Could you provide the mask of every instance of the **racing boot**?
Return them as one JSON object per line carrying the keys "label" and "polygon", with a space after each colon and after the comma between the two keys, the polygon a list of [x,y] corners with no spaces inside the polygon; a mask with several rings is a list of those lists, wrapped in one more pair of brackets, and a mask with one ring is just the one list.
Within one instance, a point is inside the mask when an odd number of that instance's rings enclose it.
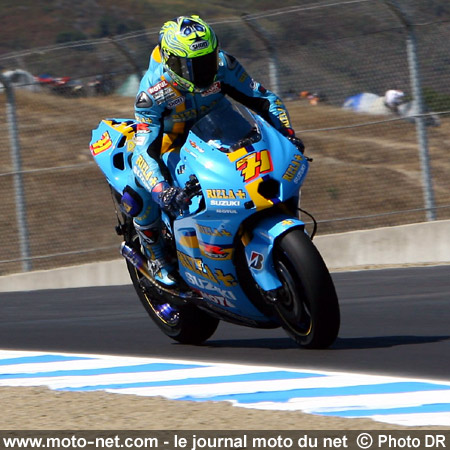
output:
{"label": "racing boot", "polygon": [[148,225],[141,226],[134,221],[134,226],[138,235],[143,253],[147,259],[150,272],[157,281],[168,287],[171,287],[176,284],[176,276],[171,274],[175,269],[174,265],[168,262],[164,252],[164,248],[162,240],[160,236],[161,222],[159,218],[158,220]]}

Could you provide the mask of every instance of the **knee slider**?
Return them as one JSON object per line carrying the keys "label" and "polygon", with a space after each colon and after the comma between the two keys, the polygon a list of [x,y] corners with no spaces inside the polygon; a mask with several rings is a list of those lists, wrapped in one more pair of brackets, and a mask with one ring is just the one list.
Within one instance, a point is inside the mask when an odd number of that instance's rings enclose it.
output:
{"label": "knee slider", "polygon": [[123,194],[121,198],[120,208],[123,213],[127,215],[132,217],[136,217],[142,210],[143,206],[143,201],[140,195],[130,187],[128,185],[124,190]]}

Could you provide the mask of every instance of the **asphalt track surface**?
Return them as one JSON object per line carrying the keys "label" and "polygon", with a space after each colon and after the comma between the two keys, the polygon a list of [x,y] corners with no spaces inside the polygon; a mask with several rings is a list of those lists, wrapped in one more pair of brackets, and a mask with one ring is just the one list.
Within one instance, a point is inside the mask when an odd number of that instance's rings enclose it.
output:
{"label": "asphalt track surface", "polygon": [[282,329],[262,330],[236,326],[222,322],[213,337],[202,346],[185,346],[172,341],[160,332],[146,314],[131,286],[104,287],[5,293],[0,293],[0,349],[28,350],[158,357],[177,359],[271,365],[289,367],[391,375],[442,380],[450,380],[450,266],[375,270],[332,274],[341,304],[341,329],[336,343],[328,350],[299,350]]}

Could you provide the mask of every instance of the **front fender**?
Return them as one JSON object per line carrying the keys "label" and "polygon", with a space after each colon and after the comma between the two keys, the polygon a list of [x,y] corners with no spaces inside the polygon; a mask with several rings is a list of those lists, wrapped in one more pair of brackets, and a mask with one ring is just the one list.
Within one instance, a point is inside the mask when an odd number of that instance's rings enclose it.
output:
{"label": "front fender", "polygon": [[281,283],[274,268],[272,251],[275,240],[292,228],[305,228],[304,222],[291,216],[283,215],[280,214],[262,219],[252,231],[251,236],[247,241],[243,239],[246,257],[248,266],[253,277],[257,284],[265,291],[269,291],[281,287]]}

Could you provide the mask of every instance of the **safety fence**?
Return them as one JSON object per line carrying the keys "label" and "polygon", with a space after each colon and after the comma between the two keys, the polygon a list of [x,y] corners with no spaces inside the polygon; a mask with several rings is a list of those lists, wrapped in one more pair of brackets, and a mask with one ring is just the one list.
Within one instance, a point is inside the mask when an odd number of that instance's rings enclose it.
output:
{"label": "safety fence", "polygon": [[[330,0],[235,18],[209,20],[219,37],[223,48],[237,57],[251,76],[279,94],[286,102],[294,127],[305,142],[307,155],[314,159],[302,191],[301,207],[316,216],[321,234],[450,218],[450,161],[448,154],[450,143],[450,86],[448,79],[450,60],[448,53],[450,7],[419,0],[372,0],[334,1]],[[109,38],[84,41],[8,54],[0,57],[0,65],[9,71],[2,74],[4,85],[0,93],[0,122],[1,126],[0,183],[4,211],[1,223],[0,275],[26,270],[34,270],[114,258],[118,256],[119,239],[114,232],[116,221],[108,185],[92,159],[89,149],[91,130],[105,117],[132,118],[139,78],[145,71],[151,50],[156,43],[159,24],[152,29]],[[403,91],[401,106],[387,105],[385,94],[389,90]]]}

